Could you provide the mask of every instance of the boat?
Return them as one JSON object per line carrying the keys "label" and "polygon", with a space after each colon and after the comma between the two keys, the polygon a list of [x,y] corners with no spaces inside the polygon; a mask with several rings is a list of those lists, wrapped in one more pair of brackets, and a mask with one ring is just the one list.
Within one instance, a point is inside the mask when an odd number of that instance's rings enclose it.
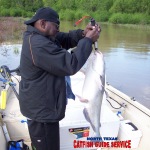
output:
{"label": "boat", "polygon": [[[104,95],[101,112],[101,116],[100,120],[101,124],[100,131],[101,135],[103,138],[103,143],[109,142],[109,147],[106,145],[101,145],[86,147],[83,145],[80,147],[76,147],[78,146],[76,142],[81,141],[88,141],[88,137],[92,138],[93,131],[90,123],[85,120],[83,113],[84,103],[81,103],[77,97],[76,97],[75,101],[71,99],[68,99],[68,104],[66,108],[65,118],[60,121],[60,150],[82,149],[96,149],[109,150],[111,149],[116,150],[121,149],[150,150],[150,141],[149,143],[150,135],[150,110],[145,107],[133,99],[113,87],[106,82],[105,88],[109,95],[109,98],[106,98],[106,95]],[[19,102],[11,86],[7,84],[4,89],[7,93],[6,104],[6,109],[0,109],[2,116],[0,125],[0,150],[7,150],[7,144],[8,140],[15,141],[23,139],[25,144],[29,146],[30,150],[32,150],[30,136],[29,136],[26,118],[21,114],[19,106]],[[84,76],[80,71],[71,77],[72,89],[74,93],[81,94],[83,84],[84,80]],[[19,80],[22,78],[16,74],[11,80],[16,84],[15,89],[18,93],[19,85]],[[118,146],[113,143],[122,142],[124,141],[130,141],[132,147],[124,147]],[[83,133],[82,135],[78,133]],[[114,145],[111,145],[112,142]]]}

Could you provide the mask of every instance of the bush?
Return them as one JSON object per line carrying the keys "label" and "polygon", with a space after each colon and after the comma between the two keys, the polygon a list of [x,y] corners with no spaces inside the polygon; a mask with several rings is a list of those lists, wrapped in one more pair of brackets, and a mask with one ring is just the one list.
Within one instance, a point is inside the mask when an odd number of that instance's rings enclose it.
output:
{"label": "bush", "polygon": [[109,19],[109,22],[117,24],[117,23],[130,24],[145,24],[150,23],[150,16],[146,14],[138,13],[133,14],[129,14],[123,13],[125,14],[118,13],[113,14]]}
{"label": "bush", "polygon": [[110,14],[109,12],[105,11],[96,11],[95,14],[95,16],[94,16],[97,22],[98,21],[104,22],[109,20]]}
{"label": "bush", "polygon": [[140,4],[141,2],[140,1],[142,0],[124,0],[125,5],[123,6],[125,6],[123,12],[126,13],[134,13],[139,12],[139,10],[141,6]]}
{"label": "bush", "polygon": [[122,14],[120,13],[115,13],[109,18],[109,22],[117,24],[118,23],[122,23],[123,22],[122,19]]}
{"label": "bush", "polygon": [[5,16],[6,17],[10,16],[10,10],[6,9],[3,9],[1,12],[1,16]]}
{"label": "bush", "polygon": [[68,9],[66,10],[60,10],[59,12],[59,16],[60,20],[65,20],[70,21],[75,20],[75,11],[73,10]]}
{"label": "bush", "polygon": [[34,14],[34,12],[27,12],[27,17],[32,18]]}
{"label": "bush", "polygon": [[16,9],[11,9],[10,12],[10,16],[14,16],[14,17],[18,16],[22,16],[22,10]]}
{"label": "bush", "polygon": [[29,6],[25,6],[25,9],[24,10],[28,12],[32,12],[34,10],[32,8],[34,7]]}
{"label": "bush", "polygon": [[32,9],[33,12],[35,12],[40,8],[38,6],[34,6]]}
{"label": "bush", "polygon": [[75,11],[67,9],[65,12],[66,13],[65,17],[66,15],[66,20],[69,21],[75,20]]}
{"label": "bush", "polygon": [[135,13],[137,14],[133,14],[129,15],[131,16],[129,19],[129,23],[132,24],[139,24],[140,22],[143,18],[144,17],[140,14]]}
{"label": "bush", "polygon": [[23,10],[22,13],[22,17],[27,17],[27,12]]}
{"label": "bush", "polygon": [[110,13],[115,13],[122,12],[125,6],[123,5],[125,5],[124,2],[125,1],[119,0],[115,0],[114,4],[113,5],[109,10]]}
{"label": "bush", "polygon": [[16,11],[17,10],[14,9],[10,10],[10,16],[16,16]]}
{"label": "bush", "polygon": [[84,12],[80,10],[76,10],[75,13],[75,19],[78,20],[82,18],[83,17],[84,17],[85,12]]}
{"label": "bush", "polygon": [[147,24],[150,24],[150,15],[149,14],[145,14],[145,16]]}
{"label": "bush", "polygon": [[17,16],[22,16],[22,10],[18,9],[16,10]]}
{"label": "bush", "polygon": [[146,24],[150,24],[150,14],[149,16],[146,12],[146,14],[140,14],[139,16],[140,20],[140,24],[144,24],[142,25]]}
{"label": "bush", "polygon": [[144,14],[136,13],[134,14],[128,14],[128,23],[131,24],[146,24],[147,22],[146,23],[146,18]]}
{"label": "bush", "polygon": [[59,19],[61,20],[65,20],[65,15],[64,10],[61,9],[59,12]]}
{"label": "bush", "polygon": [[[150,15],[150,8],[148,7],[146,14],[149,15]],[[149,3],[149,5],[150,5],[150,4]]]}

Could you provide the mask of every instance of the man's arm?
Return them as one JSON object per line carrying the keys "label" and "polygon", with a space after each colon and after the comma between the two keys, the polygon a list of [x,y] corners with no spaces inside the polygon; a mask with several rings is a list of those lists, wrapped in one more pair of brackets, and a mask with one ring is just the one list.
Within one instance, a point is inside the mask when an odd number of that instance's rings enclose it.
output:
{"label": "man's arm", "polygon": [[44,45],[38,45],[39,42],[36,42],[34,49],[36,49],[37,50],[33,51],[33,55],[34,61],[36,66],[45,70],[48,72],[57,76],[67,76],[75,74],[78,70],[79,71],[84,64],[88,58],[92,50],[92,45],[93,41],[90,38],[86,37],[85,38],[79,41],[77,46],[71,53],[71,54],[67,51],[65,50],[67,49],[60,48],[55,44],[52,42],[48,40],[46,45],[45,40],[43,43],[45,43]]}
{"label": "man's arm", "polygon": [[78,70],[79,71],[84,64],[88,58],[92,50],[92,43],[96,41],[99,37],[99,33],[96,27],[92,30],[89,30],[86,35],[86,37],[80,40],[79,41],[76,48],[73,50],[72,50],[71,54],[65,49],[59,47],[54,43],[46,38],[45,37],[45,41],[43,38],[44,37],[39,35],[38,38],[34,36],[33,36],[31,41],[32,43],[32,53],[35,65],[36,66],[43,69],[48,72],[57,76],[67,76],[75,74]]}
{"label": "man's arm", "polygon": [[[63,49],[64,48],[68,50],[70,48],[76,47],[80,39],[84,38],[86,35],[88,31],[93,29],[93,27],[90,22],[89,22],[85,29],[86,30],[81,30],[81,29],[69,31],[69,33],[59,32],[56,37],[56,38],[60,43]],[[95,25],[95,28],[96,26],[99,33],[101,32],[101,28],[99,24],[97,22]]]}
{"label": "man's arm", "polygon": [[79,41],[79,40],[83,38],[82,33],[83,30],[79,29],[77,30],[72,30],[68,32],[70,33],[59,32],[56,37],[56,38],[60,43],[63,49],[64,48],[68,50],[70,48],[76,47]]}

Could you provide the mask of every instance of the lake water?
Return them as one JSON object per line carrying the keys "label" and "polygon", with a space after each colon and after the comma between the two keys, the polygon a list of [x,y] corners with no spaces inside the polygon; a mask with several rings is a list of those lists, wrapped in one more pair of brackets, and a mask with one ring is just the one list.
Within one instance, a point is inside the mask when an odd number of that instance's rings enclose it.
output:
{"label": "lake water", "polygon": [[[103,53],[105,60],[106,68],[106,72],[107,82],[114,87],[126,94],[130,97],[135,97],[137,101],[145,106],[150,109],[150,31],[143,29],[128,28],[128,27],[116,25],[101,25],[102,29],[98,43],[98,49]],[[7,65],[10,69],[14,69],[19,66],[20,59],[21,45],[22,41],[18,41],[20,42],[15,42],[15,44],[11,43],[3,43],[0,47],[0,65]],[[84,30],[87,24],[86,22],[82,22],[75,27],[73,26],[75,22],[62,21],[60,25],[60,31],[67,32],[70,30],[72,30],[80,28]],[[15,50],[18,51],[19,52],[15,52]]]}

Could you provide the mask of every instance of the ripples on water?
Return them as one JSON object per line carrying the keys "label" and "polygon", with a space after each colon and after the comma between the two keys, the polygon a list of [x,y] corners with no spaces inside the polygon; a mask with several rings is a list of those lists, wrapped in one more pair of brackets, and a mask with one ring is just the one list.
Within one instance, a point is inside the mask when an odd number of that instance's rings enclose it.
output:
{"label": "ripples on water", "polygon": [[135,97],[137,101],[144,105],[145,106],[150,109],[150,41],[150,32],[148,32],[144,30],[138,29],[131,29],[123,27],[113,26],[112,27],[108,26],[103,26],[103,32],[101,34],[98,46],[99,48],[103,53],[105,58],[106,66],[106,71],[107,81],[114,87],[131,97]]}
{"label": "ripples on water", "polygon": [[[150,33],[144,30],[134,29],[130,29],[125,27],[121,27],[108,25],[102,25],[102,31],[100,37],[98,41],[98,46],[99,50],[103,53],[105,59],[106,69],[106,73],[107,81],[114,87],[131,97],[135,97],[137,101],[145,106],[150,109],[150,41]],[[11,69],[17,68],[20,62],[21,44],[15,44],[11,45],[7,44],[9,45],[4,45],[0,46],[0,65],[7,65]],[[73,22],[63,22],[62,21],[60,28],[61,31],[67,32],[72,29],[76,29],[73,26]],[[85,29],[87,23],[83,23],[77,28]],[[16,47],[18,48],[18,53],[15,52]],[[62,26],[63,23],[66,25]]]}

